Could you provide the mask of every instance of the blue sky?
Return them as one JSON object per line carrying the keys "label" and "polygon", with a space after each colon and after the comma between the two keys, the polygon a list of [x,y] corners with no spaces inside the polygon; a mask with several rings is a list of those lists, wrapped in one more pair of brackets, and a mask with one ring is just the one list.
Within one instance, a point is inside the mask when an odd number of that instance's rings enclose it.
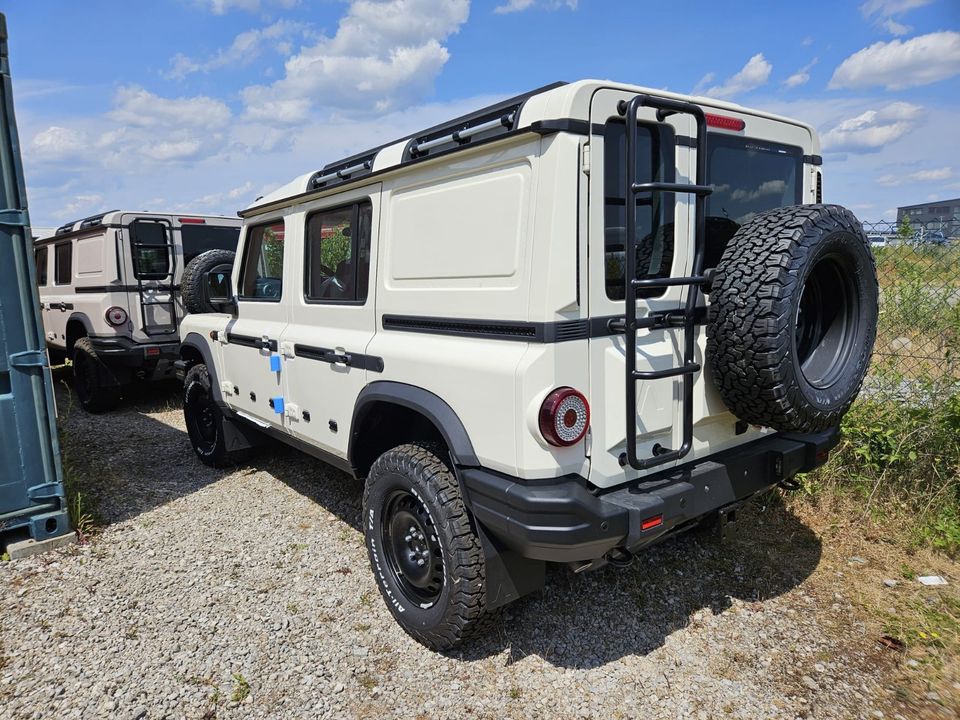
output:
{"label": "blue sky", "polygon": [[807,0],[803,2],[651,2],[639,0],[180,0],[145,2],[15,0],[7,9],[14,91],[34,226],[52,226],[111,207],[233,213],[259,195],[325,163],[510,95],[559,79],[605,78],[676,91],[704,93],[806,120],[819,128],[824,145],[826,201],[848,205],[864,220],[891,216],[898,205],[960,196],[960,0]]}

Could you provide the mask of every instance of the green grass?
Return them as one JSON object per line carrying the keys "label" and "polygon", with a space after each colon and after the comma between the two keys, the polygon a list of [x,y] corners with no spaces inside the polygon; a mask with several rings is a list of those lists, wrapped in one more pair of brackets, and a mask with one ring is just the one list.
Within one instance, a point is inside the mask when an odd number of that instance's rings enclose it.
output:
{"label": "green grass", "polygon": [[241,673],[234,673],[232,677],[234,685],[230,700],[233,702],[240,703],[244,701],[250,694],[251,689],[249,683]]}

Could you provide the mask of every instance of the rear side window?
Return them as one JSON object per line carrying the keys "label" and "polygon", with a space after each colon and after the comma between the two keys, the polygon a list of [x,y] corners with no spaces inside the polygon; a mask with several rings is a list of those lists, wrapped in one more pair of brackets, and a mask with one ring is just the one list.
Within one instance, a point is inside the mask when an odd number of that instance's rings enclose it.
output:
{"label": "rear side window", "polygon": [[37,274],[38,286],[46,286],[48,282],[48,249],[46,246],[36,249],[35,254],[35,263]]}
{"label": "rear side window", "polygon": [[240,286],[240,298],[277,301],[281,298],[285,230],[283,221],[248,228]]}
{"label": "rear side window", "polygon": [[746,138],[710,132],[708,136],[707,184],[713,184],[714,190],[706,199],[706,240],[704,268],[716,267],[728,241],[740,227],[758,214],[776,208],[801,203],[801,188],[802,152],[800,148]]}
{"label": "rear side window", "polygon": [[239,227],[210,226],[200,223],[195,224],[183,224],[180,229],[184,266],[201,253],[213,249],[221,249],[235,251],[237,246],[239,234]]}
{"label": "rear side window", "polygon": [[56,285],[69,285],[72,280],[72,242],[64,242],[56,245],[54,249],[55,257],[55,276],[54,280]]}
{"label": "rear side window", "polygon": [[135,277],[142,279],[163,279],[169,276],[170,272],[169,239],[167,223],[145,220],[136,220],[130,224],[130,232],[134,270]]}
{"label": "rear side window", "polygon": [[307,221],[305,296],[308,301],[338,303],[364,303],[368,295],[372,206],[369,201],[345,207],[324,211],[311,215]]}
{"label": "rear side window", "polygon": [[[625,296],[625,239],[627,202],[626,183],[626,148],[625,123],[612,119],[604,128],[604,182],[605,280],[607,296],[612,300],[623,300]],[[637,248],[637,274],[639,278],[662,278],[670,275],[673,256],[673,236],[674,196],[669,193],[657,193],[653,195],[639,195],[636,208]],[[675,178],[674,131],[669,125],[640,125],[638,129],[637,162],[637,182],[673,182]],[[663,287],[638,291],[638,297],[654,297],[664,293]]]}

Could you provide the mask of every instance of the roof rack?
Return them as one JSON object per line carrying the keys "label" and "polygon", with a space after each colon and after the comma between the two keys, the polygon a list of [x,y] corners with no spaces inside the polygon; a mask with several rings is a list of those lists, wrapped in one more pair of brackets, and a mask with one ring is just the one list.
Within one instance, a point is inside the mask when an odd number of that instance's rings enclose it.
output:
{"label": "roof rack", "polygon": [[[508,99],[427,129],[416,135],[406,137],[407,142],[400,165],[437,153],[458,148],[477,140],[486,140],[517,129],[521,110],[525,101],[532,96],[566,85],[562,80]],[[396,140],[326,165],[310,177],[307,184],[307,192],[328,188],[372,173],[375,160],[381,150],[400,141]]]}

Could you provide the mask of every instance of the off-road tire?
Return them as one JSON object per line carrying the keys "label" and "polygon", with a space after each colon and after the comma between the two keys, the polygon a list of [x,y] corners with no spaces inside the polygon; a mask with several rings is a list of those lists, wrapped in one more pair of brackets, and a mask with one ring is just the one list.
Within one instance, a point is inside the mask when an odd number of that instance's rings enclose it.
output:
{"label": "off-road tire", "polygon": [[208,367],[204,364],[196,364],[188,370],[184,380],[184,418],[191,444],[196,455],[206,465],[217,468],[228,467],[242,463],[250,457],[251,448],[229,450],[227,443],[225,429],[226,420],[221,409],[215,402]]}
{"label": "off-road tire", "polygon": [[114,375],[98,356],[89,338],[83,336],[75,342],[72,355],[74,388],[81,406],[86,411],[92,413],[100,413],[116,408],[122,397],[121,386]]}
{"label": "off-road tire", "polygon": [[229,250],[213,249],[201,253],[192,259],[185,267],[181,280],[181,294],[184,306],[187,312],[192,314],[220,312],[220,308],[210,302],[206,277],[209,272],[219,270],[231,271],[235,258],[235,253]]}
{"label": "off-road tire", "polygon": [[[437,446],[425,444],[407,444],[389,450],[375,461],[366,480],[363,501],[363,527],[371,568],[384,601],[400,626],[417,641],[435,650],[449,650],[485,628],[485,563],[480,540],[473,527],[455,476],[444,460],[445,453]],[[436,533],[429,538],[436,541],[441,555],[434,567],[442,569],[442,583],[437,599],[421,603],[404,589],[387,545],[389,532],[385,525],[393,498],[405,498],[407,492],[423,505],[426,528]]]}
{"label": "off-road tire", "polygon": [[762,213],[743,225],[729,242],[711,283],[706,352],[715,383],[727,407],[741,420],[782,431],[819,432],[837,426],[859,392],[869,364],[876,333],[878,289],[874,261],[861,225],[851,212],[837,205],[790,206]]}

